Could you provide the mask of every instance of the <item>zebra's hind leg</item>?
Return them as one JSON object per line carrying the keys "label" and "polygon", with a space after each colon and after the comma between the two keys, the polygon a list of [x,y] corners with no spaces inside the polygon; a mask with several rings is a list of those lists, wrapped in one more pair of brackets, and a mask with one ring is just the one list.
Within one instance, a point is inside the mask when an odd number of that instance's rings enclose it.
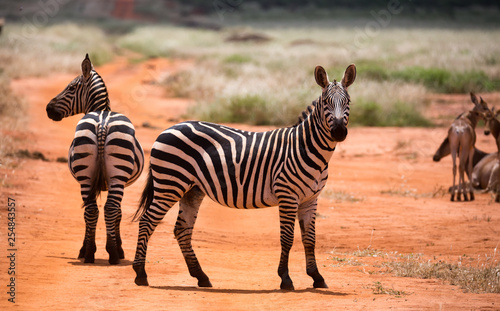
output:
{"label": "zebra's hind leg", "polygon": [[313,286],[315,288],[328,288],[327,284],[326,284],[324,279],[319,272],[317,266],[315,256],[315,221],[316,215],[317,201],[315,198],[313,201],[309,202],[300,206],[298,210],[298,214],[299,222],[300,227],[302,236],[302,240],[304,247],[306,259],[306,270],[308,275],[312,277],[314,281]]}
{"label": "zebra's hind leg", "polygon": [[179,214],[175,226],[174,233],[184,257],[191,276],[197,278],[199,287],[213,287],[207,275],[203,271],[199,263],[192,247],[192,237],[193,229],[201,203],[205,195],[198,187],[194,187],[186,193],[179,203]]}
{"label": "zebra's hind leg", "polygon": [[120,226],[122,217],[122,214],[121,207],[118,212],[118,213],[115,225],[115,234],[117,247],[118,251],[119,259],[123,259],[125,258],[124,253],[124,251],[122,247],[122,242],[120,230]]}
{"label": "zebra's hind leg", "polygon": [[297,205],[288,206],[290,205],[279,204],[280,224],[280,234],[281,252],[280,261],[278,269],[278,274],[282,280],[280,287],[283,290],[294,290],[294,286],[289,274],[288,264],[289,260],[289,255],[291,248],[293,244],[294,234],[295,221],[297,212]]}
{"label": "zebra's hind leg", "polygon": [[[149,285],[145,268],[147,250],[148,242],[155,229],[170,209],[178,200],[178,198],[172,198],[166,199],[154,198],[150,206],[146,206],[146,209],[144,213],[140,218],[139,227],[138,239],[133,267],[133,268],[136,273],[135,284],[141,286],[147,286]],[[151,182],[151,192],[153,190]]]}
{"label": "zebra's hind leg", "polygon": [[109,189],[108,196],[104,209],[105,218],[107,235],[106,250],[109,255],[109,264],[119,264],[120,258],[120,249],[123,257],[123,250],[121,247],[121,238],[119,235],[119,222],[121,219],[121,210],[120,206],[123,195],[124,185],[120,184],[116,184],[114,185],[110,185]]}
{"label": "zebra's hind leg", "polygon": [[96,227],[98,219],[99,211],[95,200],[84,205],[84,217],[86,225],[86,229],[85,236],[82,248],[80,250],[78,258],[84,258],[84,263],[94,263],[95,257],[96,248],[95,237]]}

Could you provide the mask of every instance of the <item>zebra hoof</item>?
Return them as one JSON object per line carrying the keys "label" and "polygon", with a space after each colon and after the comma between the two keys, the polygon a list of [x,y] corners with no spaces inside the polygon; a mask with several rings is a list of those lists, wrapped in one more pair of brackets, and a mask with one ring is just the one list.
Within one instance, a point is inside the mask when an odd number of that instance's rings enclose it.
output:
{"label": "zebra hoof", "polygon": [[136,277],[135,280],[135,284],[139,286],[149,286],[149,284],[147,278],[147,277],[142,278]]}
{"label": "zebra hoof", "polygon": [[119,250],[118,250],[117,246],[107,245],[106,248],[107,253],[108,251],[109,257],[109,264],[114,265],[119,264],[120,260]]}
{"label": "zebra hoof", "polygon": [[85,258],[86,249],[84,245],[80,250],[79,253],[79,254],[77,258],[80,259]]}
{"label": "zebra hoof", "polygon": [[93,253],[92,253],[89,255],[86,254],[84,258],[85,258],[84,261],[84,263],[93,263],[95,262],[95,258]]}
{"label": "zebra hoof", "polygon": [[282,290],[291,291],[295,290],[293,283],[290,278],[290,280],[283,280],[280,286],[281,291]]}
{"label": "zebra hoof", "polygon": [[316,288],[328,288],[328,287],[325,281],[323,279],[322,281],[318,281],[313,283],[313,287]]}
{"label": "zebra hoof", "polygon": [[133,265],[133,268],[136,273],[135,284],[139,286],[148,286],[147,274],[146,274],[144,265]]}
{"label": "zebra hoof", "polygon": [[207,280],[199,280],[198,283],[198,287],[212,287],[212,285],[209,279],[205,279]]}

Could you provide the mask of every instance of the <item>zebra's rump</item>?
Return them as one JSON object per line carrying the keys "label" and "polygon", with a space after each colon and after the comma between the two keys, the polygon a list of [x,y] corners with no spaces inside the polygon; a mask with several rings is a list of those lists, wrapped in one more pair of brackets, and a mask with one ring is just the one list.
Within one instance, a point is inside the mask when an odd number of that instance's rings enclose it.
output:
{"label": "zebra's rump", "polygon": [[80,183],[92,185],[96,192],[108,190],[110,184],[121,184],[126,186],[132,184],[140,175],[143,168],[144,158],[143,149],[135,137],[135,130],[130,120],[123,115],[107,111],[87,113],[80,121],[77,126],[74,139],[70,148],[68,160],[71,173]]}

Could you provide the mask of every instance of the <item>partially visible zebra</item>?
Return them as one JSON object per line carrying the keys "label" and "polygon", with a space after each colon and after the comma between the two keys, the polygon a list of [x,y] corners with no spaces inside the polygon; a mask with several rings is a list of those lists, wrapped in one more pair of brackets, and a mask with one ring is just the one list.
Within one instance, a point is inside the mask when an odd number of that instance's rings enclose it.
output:
{"label": "partially visible zebra", "polygon": [[298,215],[306,257],[306,272],[314,279],[314,288],[326,288],[327,285],[318,270],[315,258],[315,225],[317,198],[328,178],[328,163],[334,152],[337,142],[343,141],[347,135],[350,98],[346,89],[355,81],[356,69],[353,64],[347,67],[341,82],[329,81],[326,71],[318,65],[315,70],[316,83],[322,87],[322,94],[300,118],[301,122],[292,127],[263,132],[249,132],[211,123],[190,121],[177,124],[161,133],[152,147],[149,175],[135,219],[140,219],[138,241],[133,267],[137,275],[135,281],[136,285],[148,285],[145,264],[148,241],[156,227],[174,204],[180,200],[179,212],[174,231],[191,276],[197,277],[199,287],[212,287],[211,282],[200,266],[192,247],[191,241],[193,230],[199,207],[205,195],[225,206],[244,209],[269,207],[279,205],[281,246],[282,250],[278,273],[282,280],[281,289],[294,290],[288,267],[289,254],[293,241],[295,220]]}
{"label": "partially visible zebra", "polygon": [[120,234],[121,204],[124,188],[134,182],[141,174],[144,164],[144,156],[142,148],[135,136],[135,131],[134,127],[128,118],[121,114],[110,111],[110,104],[106,87],[102,78],[93,68],[88,53],[82,63],[82,74],[78,76],[58,95],[51,100],[46,108],[47,114],[50,119],[58,121],[66,117],[81,113],[85,113],[84,117],[78,122],[74,139],[69,150],[68,162],[71,173],[80,184],[82,197],[85,210],[84,215],[86,226],[85,238],[81,249],[78,258],[84,258],[84,263],[93,263],[96,249],[95,238],[96,226],[99,212],[96,201],[101,191],[109,190],[104,208],[107,236],[106,249],[109,254],[109,264],[117,264],[124,256]]}

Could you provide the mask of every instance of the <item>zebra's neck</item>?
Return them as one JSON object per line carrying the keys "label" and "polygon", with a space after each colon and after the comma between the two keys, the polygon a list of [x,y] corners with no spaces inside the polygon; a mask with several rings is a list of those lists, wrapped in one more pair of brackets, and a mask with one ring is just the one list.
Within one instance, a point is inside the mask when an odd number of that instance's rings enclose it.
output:
{"label": "zebra's neck", "polygon": [[311,112],[302,122],[296,126],[298,133],[302,132],[303,134],[299,144],[312,155],[314,155],[323,165],[327,165],[333,154],[337,142],[332,139],[331,131],[327,124],[320,103],[317,103],[313,108]]}
{"label": "zebra's neck", "polygon": [[86,100],[82,103],[83,111],[86,114],[90,112],[101,111],[110,111],[110,103],[108,95],[107,89],[101,76],[94,70],[92,70],[88,88],[87,87],[88,91],[86,95]]}

